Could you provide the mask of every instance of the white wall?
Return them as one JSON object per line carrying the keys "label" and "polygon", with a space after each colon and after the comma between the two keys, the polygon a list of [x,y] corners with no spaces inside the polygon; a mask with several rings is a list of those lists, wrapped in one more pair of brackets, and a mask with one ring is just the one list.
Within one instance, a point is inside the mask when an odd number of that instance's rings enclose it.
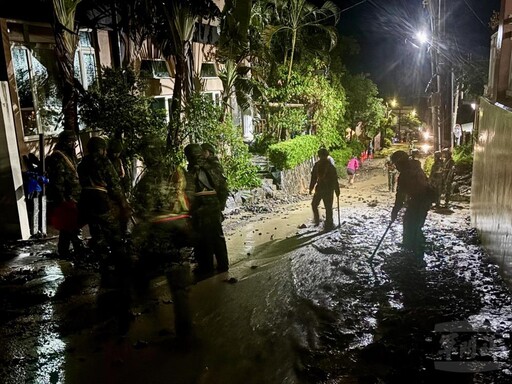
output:
{"label": "white wall", "polygon": [[0,239],[28,239],[30,236],[30,230],[24,193],[21,169],[13,119],[12,114],[8,83],[6,82],[0,82],[0,211],[2,214],[2,220],[0,220]]}

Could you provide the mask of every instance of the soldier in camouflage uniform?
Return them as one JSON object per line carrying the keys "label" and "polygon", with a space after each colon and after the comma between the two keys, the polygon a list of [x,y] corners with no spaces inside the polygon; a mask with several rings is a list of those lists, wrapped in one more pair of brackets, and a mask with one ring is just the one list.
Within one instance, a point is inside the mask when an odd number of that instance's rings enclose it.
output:
{"label": "soldier in camouflage uniform", "polygon": [[455,163],[452,157],[452,154],[449,148],[445,148],[442,150],[443,164],[443,171],[442,190],[444,194],[444,206],[448,208],[450,200],[452,189],[453,180],[455,171]]}
{"label": "soldier in camouflage uniform", "polygon": [[107,142],[101,137],[92,137],[87,144],[88,153],[78,166],[78,173],[82,190],[80,208],[86,222],[89,226],[93,248],[104,256],[110,250],[110,256],[116,268],[123,270],[127,268],[128,259],[124,247],[124,234],[120,223],[130,215],[130,210],[125,196],[123,192],[118,174],[107,156]]}
{"label": "soldier in camouflage uniform", "polygon": [[222,212],[226,199],[222,191],[218,195],[215,187],[221,184],[219,173],[214,171],[212,167],[206,164],[201,146],[197,144],[190,144],[185,147],[185,153],[188,162],[188,166],[187,170],[194,183],[194,200],[191,207],[192,220],[195,233],[197,237],[194,248],[195,255],[199,265],[197,271],[199,273],[212,273],[214,268],[213,261],[213,254],[217,262],[217,271],[224,272],[229,269],[228,253],[222,226]]}
{"label": "soldier in camouflage uniform", "polygon": [[[77,136],[72,131],[66,130],[59,134],[57,143],[51,154],[46,158],[46,170],[49,182],[46,191],[50,221],[58,208],[64,204],[68,204],[71,209],[74,205],[76,212],[76,204],[79,199],[81,190],[77,172],[77,159],[75,151]],[[72,243],[75,253],[83,251],[83,244],[80,238],[80,229],[77,224],[70,228],[63,228],[59,229],[58,250],[59,256],[63,258],[70,258],[70,246]]]}
{"label": "soldier in camouflage uniform", "polygon": [[340,190],[336,168],[332,164],[328,159],[329,154],[326,148],[321,148],[318,152],[319,159],[314,165],[311,174],[309,189],[310,194],[314,191],[313,199],[311,203],[315,226],[318,226],[320,222],[320,216],[318,208],[321,201],[323,202],[326,213],[326,217],[324,225],[324,229],[329,231],[334,229],[333,217],[333,213],[332,209],[333,205],[333,194],[335,193],[338,198],[340,194]]}
{"label": "soldier in camouflage uniform", "polygon": [[205,168],[212,177],[214,185],[221,208],[221,211],[225,209],[226,204],[229,193],[227,182],[223,167],[220,162],[218,158],[215,154],[215,149],[212,144],[207,143],[203,143],[201,146],[203,152],[203,156],[205,160],[204,165]]}
{"label": "soldier in camouflage uniform", "polygon": [[440,206],[440,200],[442,192],[443,182],[443,162],[442,157],[440,151],[434,151],[434,162],[431,169],[429,177],[429,181],[432,186],[436,192],[436,197],[435,206],[438,207]]}
{"label": "soldier in camouflage uniform", "polygon": [[423,249],[425,239],[422,230],[424,224],[429,210],[433,201],[431,194],[431,189],[426,176],[422,169],[418,167],[414,160],[409,157],[406,152],[399,150],[391,154],[391,160],[396,166],[399,173],[395,203],[391,215],[392,223],[396,220],[400,210],[405,206],[406,210],[403,219],[403,244],[404,249],[420,254]]}

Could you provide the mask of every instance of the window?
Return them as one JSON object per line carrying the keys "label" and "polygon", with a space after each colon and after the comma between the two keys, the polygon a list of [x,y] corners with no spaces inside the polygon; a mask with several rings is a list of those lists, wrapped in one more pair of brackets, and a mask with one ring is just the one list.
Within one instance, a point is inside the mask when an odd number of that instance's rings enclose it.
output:
{"label": "window", "polygon": [[194,32],[193,41],[198,43],[207,44],[216,44],[219,40],[219,32],[218,27],[207,24],[200,23],[196,23],[196,27]]}
{"label": "window", "polygon": [[92,85],[97,77],[97,73],[95,51],[92,42],[92,33],[88,31],[79,31],[79,43],[75,55],[74,62],[75,78],[79,80],[85,89]]}
{"label": "window", "polygon": [[156,110],[165,110],[166,116],[166,121],[169,122],[170,120],[170,116],[172,97],[166,96],[163,96],[159,97],[154,97],[153,100],[152,104],[152,108]]}
{"label": "window", "polygon": [[203,92],[203,96],[204,95],[207,97],[211,98],[211,99],[214,104],[214,105],[219,106],[221,103],[221,93],[218,91],[214,91],[212,92]]}
{"label": "window", "polygon": [[201,64],[201,77],[204,78],[210,78],[217,77],[217,73],[216,68],[214,63],[210,62],[206,62]]}
{"label": "window", "polygon": [[144,73],[147,77],[154,78],[171,78],[171,76],[167,64],[164,60],[157,60],[143,59],[141,62],[141,73]]}
{"label": "window", "polygon": [[42,131],[49,133],[56,133],[62,129],[61,113],[62,105],[56,82],[58,78],[57,71],[56,62],[53,48],[49,45],[40,44],[35,46],[31,49],[21,44],[14,44],[11,49],[16,84],[20,105],[23,127],[25,136],[33,136]]}

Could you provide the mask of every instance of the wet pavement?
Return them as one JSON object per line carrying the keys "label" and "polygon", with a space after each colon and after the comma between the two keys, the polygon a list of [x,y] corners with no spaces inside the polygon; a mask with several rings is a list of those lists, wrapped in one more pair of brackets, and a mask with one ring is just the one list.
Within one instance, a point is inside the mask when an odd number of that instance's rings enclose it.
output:
{"label": "wet pavement", "polygon": [[457,202],[449,209],[430,212],[425,227],[427,244],[422,258],[400,251],[401,228],[398,222],[391,227],[374,258],[370,258],[389,221],[390,206],[393,196],[387,192],[383,174],[377,174],[351,189],[342,189],[340,226],[328,233],[310,225],[309,200],[275,208],[255,216],[247,213],[231,218],[226,230],[232,266],[229,272],[194,281],[185,262],[179,276],[192,279],[188,291],[188,307],[194,328],[189,337],[178,337],[174,324],[177,299],[171,292],[165,273],[156,271],[143,285],[134,279],[131,291],[130,319],[120,317],[122,297],[113,282],[101,278],[93,264],[64,261],[53,256],[54,240],[3,247],[0,268],[0,383],[410,383],[509,383],[512,379],[512,369],[510,364],[511,294],[498,269],[479,244],[478,237],[470,225],[468,202]]}

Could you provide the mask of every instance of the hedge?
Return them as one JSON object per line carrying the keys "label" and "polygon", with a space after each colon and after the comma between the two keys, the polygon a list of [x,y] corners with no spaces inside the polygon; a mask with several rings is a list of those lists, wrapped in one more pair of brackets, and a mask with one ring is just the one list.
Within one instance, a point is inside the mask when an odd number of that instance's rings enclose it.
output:
{"label": "hedge", "polygon": [[277,143],[270,146],[268,150],[268,154],[270,162],[275,165],[276,168],[281,170],[288,169],[292,169],[316,155],[317,152],[320,147],[320,142],[317,136],[311,135],[305,135],[303,136],[299,136],[293,139]]}

